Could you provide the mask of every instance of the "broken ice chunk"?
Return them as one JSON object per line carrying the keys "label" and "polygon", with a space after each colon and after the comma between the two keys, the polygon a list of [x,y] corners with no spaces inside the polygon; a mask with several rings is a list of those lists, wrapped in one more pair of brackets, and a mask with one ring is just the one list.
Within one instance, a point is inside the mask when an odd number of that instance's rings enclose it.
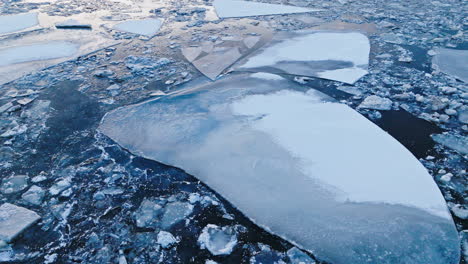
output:
{"label": "broken ice chunk", "polygon": [[59,22],[55,24],[56,28],[63,29],[92,29],[92,25],[79,22],[79,21],[72,19],[67,20],[62,22]]}
{"label": "broken ice chunk", "polygon": [[9,242],[22,232],[25,229],[40,219],[39,215],[33,211],[9,203],[5,203],[0,206],[0,240],[4,241]]}
{"label": "broken ice chunk", "polygon": [[459,262],[459,244],[458,235],[443,197],[433,179],[419,161],[397,141],[367,119],[346,105],[338,103],[323,94],[282,78],[263,79],[253,78],[248,75],[236,75],[208,84],[194,85],[165,97],[131,106],[119,108],[105,115],[99,129],[125,148],[144,157],[181,168],[201,180],[224,197],[255,223],[309,251],[322,260],[336,264],[375,263],[393,263],[395,259],[408,263],[454,264]]}
{"label": "broken ice chunk", "polygon": [[41,187],[34,185],[33,185],[21,196],[24,201],[32,205],[36,205],[36,206],[41,204],[45,194],[45,192]]}
{"label": "broken ice chunk", "polygon": [[28,177],[25,175],[16,175],[18,176],[13,176],[9,178],[6,178],[2,180],[2,184],[0,188],[1,192],[5,194],[10,194],[18,192],[24,190],[28,185]]}
{"label": "broken ice chunk", "polygon": [[191,214],[193,210],[193,206],[189,203],[178,202],[174,202],[166,205],[165,208],[164,215],[162,216],[160,224],[163,229],[168,229],[168,228],[184,219]]}
{"label": "broken ice chunk", "polygon": [[279,73],[322,78],[352,84],[368,73],[367,69],[368,65],[370,48],[369,40],[365,35],[355,32],[328,32],[303,31],[299,32],[285,32],[275,35],[272,42],[255,52],[249,57],[240,62],[236,70],[241,71],[264,71],[272,73]]}
{"label": "broken ice chunk", "polygon": [[371,95],[371,96],[366,97],[362,103],[358,106],[358,108],[362,108],[378,110],[391,110],[393,102],[389,99],[387,98],[383,98],[375,95]]}
{"label": "broken ice chunk", "polygon": [[431,136],[434,141],[447,147],[455,150],[463,154],[468,154],[468,138],[464,136],[455,135],[451,134],[436,134]]}
{"label": "broken ice chunk", "polygon": [[208,224],[203,230],[198,239],[198,243],[202,249],[206,249],[214,255],[229,255],[237,244],[237,234],[234,228],[229,226],[219,227],[212,224]]}
{"label": "broken ice chunk", "polygon": [[22,14],[10,15],[0,16],[0,35],[19,31],[36,26],[37,24],[38,26],[38,14],[36,13],[24,13],[26,14]]}
{"label": "broken ice chunk", "polygon": [[258,2],[249,1],[227,0],[215,0],[213,3],[218,17],[223,18],[241,17],[258,16],[271,15],[286,14],[303,13],[321,11],[320,9],[315,9],[284,5],[262,3]]}
{"label": "broken ice chunk", "polygon": [[433,67],[464,82],[468,82],[468,50],[460,50],[452,49],[440,48],[435,51],[436,53],[432,60]]}
{"label": "broken ice chunk", "polygon": [[146,19],[138,20],[132,20],[123,22],[116,24],[113,28],[118,30],[135,34],[143,35],[148,37],[152,37],[157,33],[158,33],[162,25],[163,21],[162,19],[150,18]]}
{"label": "broken ice chunk", "polygon": [[157,236],[157,242],[160,246],[164,248],[168,248],[177,243],[177,241],[171,233],[164,231],[160,231]]}
{"label": "broken ice chunk", "polygon": [[159,222],[159,218],[163,211],[162,206],[155,202],[147,199],[144,199],[140,206],[135,214],[135,218],[137,226],[140,227],[152,227],[154,228],[158,226]]}
{"label": "broken ice chunk", "polygon": [[0,49],[0,67],[8,65],[32,61],[47,60],[70,56],[76,53],[79,46],[75,44],[69,42],[63,41],[59,41],[55,42],[50,42],[31,45],[11,47],[3,49]]}
{"label": "broken ice chunk", "polygon": [[190,46],[181,48],[182,53],[188,61],[192,63],[199,71],[210,79],[214,80],[224,71],[230,66],[232,65],[241,58],[249,54],[254,50],[264,45],[271,36],[270,32],[264,29],[256,29],[260,31],[259,36],[239,37],[240,38],[232,37],[224,42],[215,45],[210,42],[206,42],[197,47]]}

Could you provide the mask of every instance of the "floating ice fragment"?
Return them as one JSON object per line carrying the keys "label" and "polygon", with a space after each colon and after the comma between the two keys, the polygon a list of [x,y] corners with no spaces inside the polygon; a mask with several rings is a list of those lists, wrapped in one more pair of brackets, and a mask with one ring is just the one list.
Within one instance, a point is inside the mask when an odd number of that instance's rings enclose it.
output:
{"label": "floating ice fragment", "polygon": [[138,155],[180,168],[197,177],[223,196],[254,222],[272,232],[311,252],[320,259],[333,263],[415,263],[454,264],[459,262],[459,242],[457,233],[443,197],[430,175],[414,156],[397,141],[357,112],[314,90],[305,91],[303,86],[284,79],[260,79],[241,75],[223,79],[211,84],[205,84],[181,90],[155,100],[120,108],[106,114],[99,129],[127,149]]}
{"label": "floating ice fragment", "polygon": [[435,51],[436,53],[432,60],[433,67],[464,82],[468,82],[468,50],[458,50],[452,49],[440,48]]}
{"label": "floating ice fragment", "polygon": [[249,1],[227,0],[214,0],[213,4],[215,8],[217,16],[221,18],[243,17],[256,16],[273,15],[286,14],[303,13],[321,11],[320,9],[315,9],[292,6],[285,5],[271,4]]}
{"label": "floating ice fragment", "polygon": [[12,47],[4,49],[0,49],[0,67],[8,65],[32,61],[48,60],[71,56],[77,52],[79,45],[64,41],[59,41],[55,42],[49,42],[31,45]]}
{"label": "floating ice fragment", "polygon": [[24,190],[28,185],[28,177],[25,175],[18,175],[16,176],[11,176],[13,177],[3,179],[2,182],[0,189],[3,194],[10,194],[18,192]]}
{"label": "floating ice fragment", "polygon": [[464,136],[455,135],[449,134],[436,134],[431,136],[434,141],[447,147],[455,150],[463,154],[468,154],[468,138]]}
{"label": "floating ice fragment", "polygon": [[21,196],[24,201],[32,205],[36,205],[36,206],[41,204],[45,194],[45,192],[41,187],[34,185],[30,188]]}
{"label": "floating ice fragment", "polygon": [[159,218],[163,211],[162,206],[155,202],[147,199],[144,199],[140,206],[135,214],[135,218],[137,226],[140,227],[152,227],[154,228],[158,226],[158,224]]}
{"label": "floating ice fragment", "polygon": [[189,204],[191,203],[174,202],[166,205],[165,208],[164,215],[162,216],[160,224],[163,229],[168,229],[168,228],[184,219],[191,214],[193,210],[193,205]]}
{"label": "floating ice fragment", "polygon": [[25,229],[37,221],[40,217],[38,214],[31,210],[8,203],[4,203],[4,204],[0,206],[0,240],[4,241],[9,242],[22,232]]}
{"label": "floating ice fragment", "polygon": [[358,108],[362,108],[378,110],[391,110],[392,108],[392,104],[393,104],[391,100],[387,98],[383,98],[375,95],[371,95],[371,96],[366,97],[362,103],[358,106]]}
{"label": "floating ice fragment", "polygon": [[25,36],[21,38],[16,38],[0,40],[0,85],[9,82],[29,73],[81,56],[100,49],[104,47],[116,44],[118,42],[107,39],[90,31],[79,30],[81,31],[53,31],[42,34]]}
{"label": "floating ice fragment", "polygon": [[0,16],[0,35],[19,31],[36,26],[37,24],[38,26],[38,14],[36,13],[26,13],[22,14],[10,15]]}
{"label": "floating ice fragment", "polygon": [[168,248],[177,243],[177,241],[171,233],[164,231],[160,231],[157,236],[157,243],[163,247],[164,248]]}
{"label": "floating ice fragment", "polygon": [[264,45],[271,36],[271,32],[264,32],[259,36],[252,36],[238,39],[234,38],[216,45],[210,42],[202,43],[199,47],[188,46],[181,49],[182,53],[188,61],[192,63],[199,71],[210,79],[214,80],[225,70],[241,58],[249,54],[254,50]]}
{"label": "floating ice fragment", "polygon": [[163,21],[162,19],[158,19],[148,18],[149,19],[135,20],[127,21],[119,23],[114,26],[114,29],[135,34],[143,35],[148,37],[152,37],[157,33],[158,33],[162,25]]}
{"label": "floating ice fragment", "polygon": [[370,46],[368,38],[363,34],[355,32],[328,32],[302,31],[300,32],[285,32],[279,33],[273,37],[273,41],[240,62],[236,70],[241,71],[264,71],[274,73],[281,73],[304,76],[323,78],[342,82],[352,84],[368,73],[367,70],[369,58]]}
{"label": "floating ice fragment", "polygon": [[237,244],[237,234],[233,227],[226,226],[222,227],[217,226],[212,224],[208,224],[202,231],[198,239],[199,244],[202,249],[206,249],[214,255],[229,255]]}

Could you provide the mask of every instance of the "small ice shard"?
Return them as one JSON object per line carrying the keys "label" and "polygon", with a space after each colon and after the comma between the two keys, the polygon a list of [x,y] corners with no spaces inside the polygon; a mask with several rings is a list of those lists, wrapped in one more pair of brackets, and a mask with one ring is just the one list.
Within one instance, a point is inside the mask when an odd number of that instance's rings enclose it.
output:
{"label": "small ice shard", "polygon": [[22,232],[27,228],[40,219],[39,215],[33,211],[9,203],[5,203],[0,206],[0,240],[4,241],[9,242]]}
{"label": "small ice shard", "polygon": [[186,88],[159,98],[138,104],[119,108],[105,115],[99,130],[133,153],[182,169],[201,180],[224,197],[254,222],[267,230],[288,240],[322,260],[335,264],[376,263],[393,263],[397,260],[404,263],[454,264],[459,262],[459,242],[458,235],[444,199],[433,179],[419,161],[397,141],[370,121],[346,105],[338,103],[326,95],[282,78],[261,79],[243,75],[234,75],[209,84],[194,80],[195,85],[185,84]]}
{"label": "small ice shard", "polygon": [[367,96],[364,100],[358,107],[359,108],[371,109],[376,110],[391,110],[393,102],[390,99],[381,97],[376,95]]}
{"label": "small ice shard", "polygon": [[264,71],[272,73],[279,73],[328,79],[342,82],[352,84],[368,73],[367,69],[369,60],[370,44],[368,39],[365,35],[355,32],[329,32],[301,31],[299,32],[283,32],[275,35],[272,42],[255,52],[250,56],[240,62],[236,69],[239,71]]}
{"label": "small ice shard", "polygon": [[3,194],[9,194],[16,193],[25,189],[28,185],[28,177],[25,175],[18,175],[16,176],[11,176],[13,177],[3,179],[2,182],[0,189]]}
{"label": "small ice shard", "polygon": [[286,14],[303,13],[321,11],[320,9],[314,9],[294,6],[271,4],[249,1],[227,0],[214,0],[213,4],[215,8],[216,14],[221,18],[244,17],[257,16]]}
{"label": "small ice shard", "polygon": [[23,13],[25,14],[8,15],[0,16],[0,35],[5,34],[21,31],[38,25],[38,14],[36,13]]}
{"label": "small ice shard", "polygon": [[49,193],[52,195],[56,195],[67,189],[71,186],[71,183],[69,179],[62,179],[58,181],[53,185],[49,188]]}
{"label": "small ice shard", "polygon": [[207,249],[211,254],[216,255],[229,255],[237,244],[237,234],[234,228],[229,226],[219,227],[212,224],[208,224],[202,231],[198,239],[198,243],[202,249]]}
{"label": "small ice shard", "polygon": [[291,264],[315,264],[316,262],[306,254],[297,248],[295,247],[294,247],[287,251],[287,254]]}
{"label": "small ice shard", "polygon": [[67,20],[62,22],[59,22],[55,24],[56,28],[63,29],[92,29],[92,25],[79,22],[79,21],[72,19]]}
{"label": "small ice shard", "polygon": [[167,249],[168,248],[177,243],[177,241],[174,236],[170,233],[165,231],[160,231],[157,236],[157,243],[162,247]]}
{"label": "small ice shard", "polygon": [[153,37],[154,35],[158,33],[162,25],[163,21],[162,19],[152,18],[147,18],[149,19],[134,20],[126,21],[116,24],[113,28],[117,30],[135,34],[142,35],[149,37]]}
{"label": "small ice shard", "polygon": [[22,63],[32,61],[38,61],[54,59],[71,56],[75,54],[78,50],[79,45],[64,41],[58,41],[54,42],[49,42],[37,44],[21,46],[11,47],[3,49],[0,49],[0,67],[13,64]]}
{"label": "small ice shard", "polygon": [[457,151],[463,154],[468,154],[468,138],[464,136],[455,135],[451,134],[436,134],[431,136],[434,141],[447,147]]}
{"label": "small ice shard", "polygon": [[468,82],[468,50],[461,50],[442,48],[440,48],[435,50],[436,53],[432,60],[433,67],[438,70],[454,77],[464,82]]}

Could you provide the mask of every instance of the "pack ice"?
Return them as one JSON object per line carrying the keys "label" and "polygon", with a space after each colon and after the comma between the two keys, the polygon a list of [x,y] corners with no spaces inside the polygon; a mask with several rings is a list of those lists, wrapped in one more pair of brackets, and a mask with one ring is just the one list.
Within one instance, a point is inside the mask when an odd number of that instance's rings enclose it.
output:
{"label": "pack ice", "polygon": [[260,49],[243,61],[238,64],[237,70],[242,71],[260,71],[272,73],[285,73],[287,74],[322,78],[352,84],[368,73],[367,69],[368,65],[370,49],[370,44],[368,38],[361,33],[355,32],[329,32],[307,31],[300,31],[298,32],[284,32],[276,34],[271,42]]}
{"label": "pack ice", "polygon": [[226,0],[214,0],[213,5],[215,8],[217,15],[221,18],[244,17],[256,16],[273,15],[284,14],[305,13],[309,12],[320,11],[319,9],[315,9],[299,7],[295,6],[272,4],[263,3],[250,1]]}
{"label": "pack ice", "polygon": [[153,37],[160,29],[162,25],[163,21],[163,20],[159,19],[155,19],[149,18],[148,19],[134,20],[127,21],[119,23],[114,26],[114,29],[135,34],[143,35],[149,37]]}
{"label": "pack ice", "polygon": [[333,263],[411,263],[454,264],[459,262],[459,242],[456,230],[443,198],[431,176],[412,154],[387,133],[347,106],[336,102],[325,95],[274,75],[263,73],[250,75],[239,75],[222,79],[214,83],[190,84],[184,89],[161,98],[117,109],[107,114],[100,125],[101,131],[135,154],[181,168],[203,181],[223,196],[258,225],[311,252],[320,259]]}
{"label": "pack ice", "polygon": [[467,65],[468,57],[468,50],[461,50],[442,48],[438,48],[440,49],[436,49],[436,55],[432,58],[433,67],[445,73],[453,76],[458,79],[462,80],[464,82],[468,82],[468,63]]}

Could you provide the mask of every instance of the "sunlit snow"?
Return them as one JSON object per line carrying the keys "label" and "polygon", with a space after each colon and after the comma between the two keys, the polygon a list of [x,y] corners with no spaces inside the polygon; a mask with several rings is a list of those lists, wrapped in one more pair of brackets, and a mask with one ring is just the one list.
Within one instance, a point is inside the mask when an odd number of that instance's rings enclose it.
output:
{"label": "sunlit snow", "polygon": [[431,176],[413,155],[392,137],[352,109],[314,90],[308,90],[292,82],[262,74],[251,77],[244,75],[227,78],[214,83],[191,88],[159,99],[117,109],[107,114],[101,123],[100,130],[123,146],[136,154],[178,167],[197,177],[223,196],[257,224],[307,250],[321,259],[334,263],[406,263],[457,263],[459,259],[459,245],[457,233],[443,198]]}

